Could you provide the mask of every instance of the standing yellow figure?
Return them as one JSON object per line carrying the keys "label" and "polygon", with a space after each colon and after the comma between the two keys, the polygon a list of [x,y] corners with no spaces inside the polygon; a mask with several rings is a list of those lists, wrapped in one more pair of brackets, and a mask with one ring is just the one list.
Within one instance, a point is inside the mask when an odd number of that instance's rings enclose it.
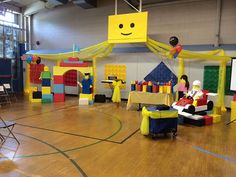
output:
{"label": "standing yellow figure", "polygon": [[118,108],[121,101],[120,86],[121,88],[122,82],[121,80],[114,80],[112,83],[112,85],[114,88],[112,99],[113,102],[116,103],[117,103],[117,106]]}

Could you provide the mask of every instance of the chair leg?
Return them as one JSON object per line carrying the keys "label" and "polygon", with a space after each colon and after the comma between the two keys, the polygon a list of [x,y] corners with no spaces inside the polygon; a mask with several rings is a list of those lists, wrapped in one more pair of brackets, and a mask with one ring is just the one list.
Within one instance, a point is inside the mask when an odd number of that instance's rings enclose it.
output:
{"label": "chair leg", "polygon": [[3,119],[1,118],[0,118],[3,123],[8,130],[9,133],[8,134],[6,137],[7,138],[3,138],[6,140],[11,134],[12,136],[15,140],[16,140],[19,145],[20,143],[16,137],[13,133],[12,131],[14,127],[14,125],[10,126],[12,127],[10,129],[8,125],[7,127],[7,125]]}
{"label": "chair leg", "polygon": [[1,145],[4,144],[5,140],[4,136],[0,134]]}

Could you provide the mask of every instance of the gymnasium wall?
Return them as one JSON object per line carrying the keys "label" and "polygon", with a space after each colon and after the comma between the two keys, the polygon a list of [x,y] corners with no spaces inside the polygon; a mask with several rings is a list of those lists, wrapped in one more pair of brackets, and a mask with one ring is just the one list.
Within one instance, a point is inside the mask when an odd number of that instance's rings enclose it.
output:
{"label": "gymnasium wall", "polygon": [[[56,9],[45,10],[33,16],[32,21],[32,45],[34,49],[67,49],[72,48],[73,43],[77,44],[82,48],[90,46],[101,42],[107,40],[107,23],[108,15],[114,14],[114,1],[106,0],[98,0],[98,8],[90,9],[86,10],[71,4],[55,8]],[[205,1],[194,2],[149,8],[145,9],[149,12],[149,16],[148,33],[151,38],[167,43],[170,36],[174,35],[178,36],[182,44],[187,45],[192,50],[203,51],[212,49],[215,42],[216,26],[216,0],[203,0]],[[98,81],[102,80],[104,75],[103,71],[104,65],[109,63],[114,64],[126,64],[127,68],[127,89],[122,91],[122,97],[126,99],[130,88],[129,84],[131,80],[141,80],[163,60],[169,68],[177,74],[178,68],[178,62],[175,60],[166,60],[153,54],[147,50],[143,44],[125,44],[116,46],[114,52],[109,56],[98,61],[97,71]],[[236,56],[236,42],[236,13],[235,9],[236,5],[236,1],[232,0],[223,0],[222,9],[222,20],[220,28],[220,43],[226,47],[228,54]],[[186,73],[189,77],[191,82],[196,79],[203,80],[203,73],[204,65],[210,65],[206,62],[198,61],[190,61],[186,63]],[[118,13],[129,13],[134,11],[127,6],[123,1],[119,1],[118,9]],[[98,83],[98,93],[105,93],[108,97],[112,92],[108,89],[104,89],[103,85]],[[55,62],[47,61],[42,63],[52,66]],[[37,47],[34,43],[39,40],[41,44]],[[209,63],[214,65],[218,63]],[[226,99],[231,99],[231,97]]]}

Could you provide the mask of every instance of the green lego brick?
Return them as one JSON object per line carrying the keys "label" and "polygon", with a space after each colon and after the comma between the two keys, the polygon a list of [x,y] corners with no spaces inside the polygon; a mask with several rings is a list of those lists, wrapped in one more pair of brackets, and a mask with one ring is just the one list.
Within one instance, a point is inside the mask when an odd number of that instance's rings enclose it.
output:
{"label": "green lego brick", "polygon": [[[212,92],[217,93],[219,77],[219,66],[206,66],[204,67],[204,71],[203,88],[205,89],[210,91],[208,92]],[[226,81],[225,88],[225,95],[233,95],[233,93],[234,92],[230,91],[230,86],[231,70],[231,66],[227,66],[226,69],[226,74],[225,83]]]}

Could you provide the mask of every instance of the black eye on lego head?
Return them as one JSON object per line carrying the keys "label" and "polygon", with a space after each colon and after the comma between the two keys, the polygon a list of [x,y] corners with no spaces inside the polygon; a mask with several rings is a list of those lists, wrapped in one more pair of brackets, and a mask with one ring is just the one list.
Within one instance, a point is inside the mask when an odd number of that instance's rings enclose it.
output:
{"label": "black eye on lego head", "polygon": [[123,24],[119,24],[119,28],[122,29],[123,28]]}
{"label": "black eye on lego head", "polygon": [[132,22],[130,25],[131,28],[134,28],[135,26],[134,22],[133,24]]}

